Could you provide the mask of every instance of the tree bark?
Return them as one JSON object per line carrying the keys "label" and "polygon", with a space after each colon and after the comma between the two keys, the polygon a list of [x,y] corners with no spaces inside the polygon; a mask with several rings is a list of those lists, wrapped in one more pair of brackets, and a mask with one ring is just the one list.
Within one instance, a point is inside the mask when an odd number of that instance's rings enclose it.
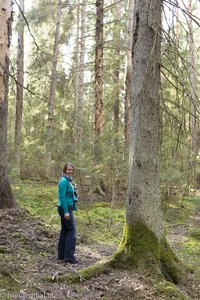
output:
{"label": "tree bark", "polygon": [[[17,63],[17,81],[16,88],[17,86],[16,97],[16,109],[15,130],[14,143],[15,151],[15,166],[18,177],[20,175],[21,155],[22,130],[22,122],[23,100],[23,96],[24,74],[24,27],[18,30],[18,42]],[[23,17],[21,12],[25,13],[24,12],[24,0],[20,0],[19,5],[21,10],[19,13],[19,21],[21,21]]]}
{"label": "tree bark", "polygon": [[126,202],[126,221],[122,241],[116,254],[116,259],[124,263],[122,264],[143,265],[148,266],[151,262],[156,262],[172,281],[177,282],[179,279],[179,271],[177,267],[178,261],[163,236],[163,221],[160,197],[159,176],[159,154],[158,154],[160,138],[159,139],[160,117],[159,109],[160,101],[160,66],[161,44],[161,16],[162,0],[136,0],[134,10],[133,43],[133,64],[132,85],[131,108],[131,126],[129,160],[129,167],[128,188]]}
{"label": "tree bark", "polygon": [[163,233],[162,226],[162,217],[159,188],[159,158],[158,154],[159,142],[159,102],[160,80],[160,54],[161,42],[160,38],[161,22],[161,1],[157,0],[149,1],[140,0],[135,2],[133,36],[133,60],[132,95],[131,99],[132,111],[132,122],[130,148],[130,156],[129,181],[127,201],[127,222],[132,225],[142,220],[150,230],[152,230],[159,239]]}
{"label": "tree bark", "polygon": [[119,127],[119,120],[120,102],[120,98],[119,100],[120,94],[120,84],[119,82],[120,66],[120,27],[119,27],[121,15],[121,11],[120,2],[117,0],[116,0],[115,7],[115,16],[116,22],[114,30],[115,51],[115,58],[116,64],[114,72],[114,89],[113,93],[114,97],[114,125],[115,139],[116,143],[118,141]]}
{"label": "tree bark", "polygon": [[[190,16],[188,21],[189,29],[189,37],[190,57],[190,66],[189,70],[191,89],[191,127],[192,145],[192,149],[194,153],[194,157],[197,153],[196,154],[198,143],[197,125],[197,121],[196,117],[197,111],[196,107],[197,105],[197,98],[196,94],[197,90],[196,76],[195,71],[195,46],[194,39],[193,26],[193,22],[191,17]],[[193,1],[189,0],[188,7],[188,11],[191,15],[192,13],[192,2]]]}
{"label": "tree bark", "polygon": [[103,11],[104,1],[102,0],[97,0],[96,3],[96,37],[95,58],[95,133],[94,154],[95,160],[98,161],[100,160],[101,152],[100,137],[102,132],[103,122]]}
{"label": "tree bark", "polygon": [[85,43],[85,32],[86,28],[85,23],[86,9],[86,5],[84,1],[82,1],[81,6],[81,16],[80,14],[81,19],[80,36],[80,54],[79,65],[78,82],[79,86],[78,91],[77,119],[77,145],[79,150],[79,154],[81,154],[82,150],[83,127],[83,114],[84,94],[84,80],[85,82],[84,76],[84,72],[85,54],[86,50]]}
{"label": "tree bark", "polygon": [[126,65],[125,84],[125,111],[125,120],[124,125],[125,123],[124,132],[125,144],[127,148],[129,144],[130,126],[130,105],[131,89],[131,85],[132,65],[132,51],[133,31],[133,14],[134,4],[134,0],[129,0],[128,13],[128,36],[126,60]]}
{"label": "tree bark", "polygon": [[0,209],[5,208],[10,208],[15,206],[15,202],[9,182],[7,170],[7,126],[8,104],[8,84],[9,74],[8,76],[9,68],[9,50],[11,34],[12,16],[12,6],[11,1],[6,0],[2,0],[0,6],[0,18],[1,22],[0,33]]}
{"label": "tree bark", "polygon": [[51,76],[50,89],[48,107],[48,116],[47,137],[47,143],[46,164],[46,169],[47,175],[46,173],[47,178],[51,178],[51,170],[52,150],[52,145],[53,125],[54,114],[55,100],[56,85],[57,65],[59,48],[58,44],[59,44],[60,33],[61,19],[62,9],[61,11],[62,5],[62,0],[59,0],[58,3],[57,13],[56,22],[55,38],[54,42],[53,57]]}
{"label": "tree bark", "polygon": [[76,23],[77,28],[76,29],[76,35],[75,52],[75,77],[74,75],[75,81],[75,91],[74,95],[75,105],[75,133],[74,131],[75,135],[74,138],[76,147],[78,146],[79,142],[79,138],[78,134],[79,130],[79,126],[78,109],[79,87],[80,89],[79,79],[80,65],[80,58],[79,60],[80,54],[80,0],[78,0],[77,3],[76,10],[77,10],[76,14],[77,18]]}

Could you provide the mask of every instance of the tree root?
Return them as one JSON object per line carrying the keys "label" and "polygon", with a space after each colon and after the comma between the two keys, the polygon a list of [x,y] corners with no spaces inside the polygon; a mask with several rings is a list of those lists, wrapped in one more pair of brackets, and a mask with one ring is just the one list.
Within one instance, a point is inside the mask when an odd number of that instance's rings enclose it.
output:
{"label": "tree root", "polygon": [[147,270],[151,274],[152,278],[156,278],[158,281],[162,280],[166,280],[176,284],[180,282],[182,278],[184,278],[188,270],[176,255],[168,243],[165,238],[158,239],[144,224],[139,223],[134,226],[126,225],[124,231],[124,235],[121,243],[116,253],[108,260],[99,262],[80,271],[72,270],[75,274],[67,274],[59,276],[58,275],[51,278],[48,276],[43,279],[49,281],[55,281],[80,282],[99,276],[100,274],[107,273],[113,268],[129,269],[133,268],[138,270],[140,272],[144,271],[144,274]]}
{"label": "tree root", "polygon": [[99,262],[86,268],[82,269],[79,271],[75,271],[73,270],[75,273],[76,274],[68,273],[64,275],[56,276],[45,276],[42,278],[44,281],[53,282],[66,282],[70,283],[83,282],[83,281],[91,279],[91,278],[99,276],[101,274],[107,274],[109,273],[111,269],[110,262],[109,260],[103,260]]}

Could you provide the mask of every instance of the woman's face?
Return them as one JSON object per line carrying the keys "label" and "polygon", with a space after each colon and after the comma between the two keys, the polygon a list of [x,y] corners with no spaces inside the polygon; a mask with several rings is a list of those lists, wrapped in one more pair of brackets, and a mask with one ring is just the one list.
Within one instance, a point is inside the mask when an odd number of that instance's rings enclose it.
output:
{"label": "woman's face", "polygon": [[67,165],[66,175],[68,176],[72,176],[74,172],[74,168],[73,167],[69,165],[68,167]]}

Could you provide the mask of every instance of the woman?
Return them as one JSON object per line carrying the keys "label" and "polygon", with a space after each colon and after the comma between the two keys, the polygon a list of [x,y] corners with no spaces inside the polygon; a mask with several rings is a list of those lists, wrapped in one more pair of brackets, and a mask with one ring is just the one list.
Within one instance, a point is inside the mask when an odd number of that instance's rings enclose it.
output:
{"label": "woman", "polygon": [[63,170],[63,174],[58,184],[58,212],[60,216],[61,220],[61,228],[59,240],[58,245],[58,259],[68,263],[79,263],[75,256],[76,238],[76,226],[74,216],[72,211],[77,209],[75,203],[77,200],[72,182],[72,176],[74,172],[74,166],[70,163],[65,163]]}

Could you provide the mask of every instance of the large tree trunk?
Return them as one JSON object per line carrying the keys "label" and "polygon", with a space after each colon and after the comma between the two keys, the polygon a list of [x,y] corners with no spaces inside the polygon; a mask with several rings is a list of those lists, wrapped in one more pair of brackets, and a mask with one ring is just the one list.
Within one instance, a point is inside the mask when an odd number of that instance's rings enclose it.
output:
{"label": "large tree trunk", "polygon": [[46,173],[47,171],[46,177],[49,178],[51,177],[51,169],[52,151],[52,147],[53,123],[54,115],[55,99],[56,85],[57,65],[58,57],[59,45],[58,47],[60,35],[61,17],[62,9],[61,11],[62,5],[62,0],[59,0],[58,3],[57,13],[56,22],[55,36],[53,54],[53,58],[51,74],[50,91],[49,95],[48,110],[48,116],[47,137],[47,143],[46,164]]}
{"label": "large tree trunk", "polygon": [[127,148],[129,144],[130,126],[130,104],[131,88],[131,84],[132,64],[132,51],[133,31],[133,14],[134,4],[134,0],[129,0],[128,13],[128,37],[126,63],[125,85],[125,119],[124,123],[125,123],[124,132],[125,144]]}
{"label": "large tree trunk", "polygon": [[2,0],[0,3],[0,18],[1,22],[0,33],[0,208],[10,208],[15,206],[15,203],[8,179],[7,168],[7,125],[8,103],[8,83],[9,75],[8,77],[9,67],[9,50],[11,33],[12,15],[12,8],[11,1],[7,0]]}
{"label": "large tree trunk", "polygon": [[[20,175],[21,155],[22,130],[22,120],[23,100],[23,96],[24,74],[24,28],[20,28],[18,32],[18,42],[17,63],[17,82],[16,103],[16,109],[15,130],[14,142],[15,150],[15,166],[18,177]],[[20,0],[19,5],[21,10],[19,13],[19,22],[21,21],[23,17],[21,12],[24,12],[24,0]]]}
{"label": "large tree trunk", "polygon": [[101,136],[103,124],[103,11],[104,1],[102,0],[97,0],[96,3],[96,39],[95,60],[95,136],[94,151],[95,161],[99,161],[101,154],[100,136]]}
{"label": "large tree trunk", "polygon": [[172,281],[178,281],[178,273],[175,267],[177,260],[170,248],[163,237],[163,221],[160,197],[159,176],[159,140],[160,117],[159,110],[160,100],[160,65],[161,43],[161,14],[162,0],[136,0],[134,10],[133,43],[133,66],[132,85],[131,108],[131,123],[128,188],[126,204],[126,223],[124,229],[123,238],[118,250],[116,257],[125,264],[139,265],[145,263],[146,267],[151,262],[157,262]]}
{"label": "large tree trunk", "polygon": [[135,2],[133,37],[133,62],[132,95],[131,99],[132,111],[132,120],[130,148],[130,158],[129,181],[127,201],[127,223],[133,225],[139,222],[143,223],[154,233],[157,238],[161,238],[163,234],[162,223],[162,217],[159,188],[159,158],[158,154],[159,140],[159,125],[160,120],[159,109],[160,73],[160,55],[161,41],[160,37],[161,17],[161,1],[157,0],[149,1],[140,0]]}

